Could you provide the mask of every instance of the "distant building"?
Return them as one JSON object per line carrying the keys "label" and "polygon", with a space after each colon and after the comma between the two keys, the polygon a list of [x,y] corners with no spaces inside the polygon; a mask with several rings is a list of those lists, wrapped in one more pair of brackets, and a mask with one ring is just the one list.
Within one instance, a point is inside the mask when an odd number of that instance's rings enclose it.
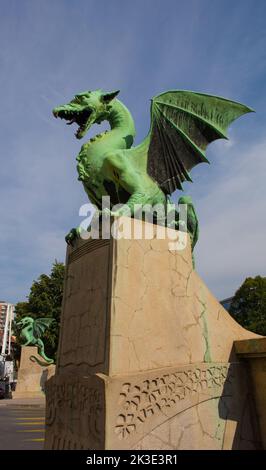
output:
{"label": "distant building", "polygon": [[0,355],[5,355],[6,353],[10,353],[12,338],[12,322],[14,319],[14,305],[4,301],[0,301],[0,347],[1,345],[0,351]]}
{"label": "distant building", "polygon": [[6,302],[2,301],[0,301],[0,332],[3,332],[4,330],[6,317],[8,305]]}
{"label": "distant building", "polygon": [[[16,342],[16,336],[12,335],[11,338],[11,349],[15,347],[14,346]],[[4,334],[1,330],[0,332],[0,350],[1,352],[1,348],[3,343],[3,338]]]}
{"label": "distant building", "polygon": [[229,311],[232,301],[234,297],[233,296],[228,298],[227,298],[221,301],[220,302],[223,307],[228,311]]}
{"label": "distant building", "polygon": [[5,327],[6,317],[8,309],[8,308],[12,307],[12,321],[14,318],[14,305],[0,300],[0,332],[3,332]]}

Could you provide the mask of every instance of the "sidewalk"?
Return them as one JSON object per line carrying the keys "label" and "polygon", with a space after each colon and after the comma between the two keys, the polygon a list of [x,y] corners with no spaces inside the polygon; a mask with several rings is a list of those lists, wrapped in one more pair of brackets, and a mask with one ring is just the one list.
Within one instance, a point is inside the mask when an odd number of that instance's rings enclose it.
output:
{"label": "sidewalk", "polygon": [[21,398],[5,399],[1,399],[0,402],[0,407],[12,407],[16,406],[29,407],[39,407],[44,408],[45,406],[45,397],[39,397],[37,398]]}

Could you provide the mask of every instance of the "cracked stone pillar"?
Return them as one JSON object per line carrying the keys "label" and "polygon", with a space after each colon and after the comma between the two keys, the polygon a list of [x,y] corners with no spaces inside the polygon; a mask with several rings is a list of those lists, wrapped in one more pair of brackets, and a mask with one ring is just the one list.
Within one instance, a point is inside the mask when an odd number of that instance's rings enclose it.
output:
{"label": "cracked stone pillar", "polygon": [[210,292],[193,268],[189,241],[182,250],[176,250],[175,240],[185,235],[170,229],[165,237],[164,228],[134,220],[122,217],[115,221],[121,227],[130,226],[132,231],[149,233],[150,239],[101,239],[79,240],[73,248],[68,248],[58,359],[55,376],[46,383],[46,449],[243,449],[260,447],[260,440],[245,363],[238,360],[233,348],[234,341],[258,336],[245,330],[234,321]]}

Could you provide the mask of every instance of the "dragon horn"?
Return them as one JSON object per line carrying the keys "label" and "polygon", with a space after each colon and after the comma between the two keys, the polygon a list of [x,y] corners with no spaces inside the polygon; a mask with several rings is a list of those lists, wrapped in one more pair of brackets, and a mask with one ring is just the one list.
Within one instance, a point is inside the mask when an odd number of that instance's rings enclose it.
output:
{"label": "dragon horn", "polygon": [[107,92],[109,93],[104,93],[101,98],[102,101],[105,102],[110,102],[112,100],[119,94],[120,90],[116,90],[118,91]]}

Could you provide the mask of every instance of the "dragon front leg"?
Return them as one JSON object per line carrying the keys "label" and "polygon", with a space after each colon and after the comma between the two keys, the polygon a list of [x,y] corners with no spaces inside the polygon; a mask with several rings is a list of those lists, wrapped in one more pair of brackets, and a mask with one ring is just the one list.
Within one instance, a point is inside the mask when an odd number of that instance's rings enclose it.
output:
{"label": "dragon front leg", "polygon": [[66,234],[65,240],[68,245],[73,246],[76,239],[80,238],[80,228],[78,227],[76,228],[72,228],[67,235]]}
{"label": "dragon front leg", "polygon": [[[66,243],[71,246],[74,246],[74,243],[76,239],[82,238],[81,235],[84,230],[85,229],[80,226],[76,228],[72,228],[65,238]],[[90,232],[91,226],[93,225],[93,221],[104,214],[104,211],[97,210],[93,216],[92,220],[90,221],[90,225],[86,228],[87,232]]]}

